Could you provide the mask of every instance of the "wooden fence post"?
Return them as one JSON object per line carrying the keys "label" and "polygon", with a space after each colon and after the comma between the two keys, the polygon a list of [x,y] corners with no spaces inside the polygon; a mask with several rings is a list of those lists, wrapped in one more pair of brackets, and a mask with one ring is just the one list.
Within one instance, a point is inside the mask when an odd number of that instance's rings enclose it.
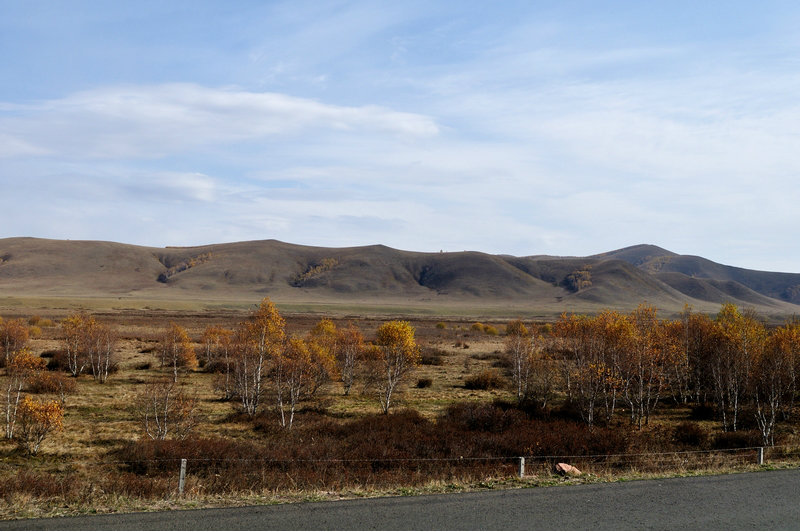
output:
{"label": "wooden fence post", "polygon": [[523,457],[519,457],[518,470],[518,475],[519,479],[523,479],[525,474],[525,458]]}
{"label": "wooden fence post", "polygon": [[764,449],[763,447],[759,447],[757,453],[757,464],[759,465],[763,465],[764,463]]}
{"label": "wooden fence post", "polygon": [[181,497],[184,493],[187,459],[181,459],[180,473],[179,480],[178,492]]}

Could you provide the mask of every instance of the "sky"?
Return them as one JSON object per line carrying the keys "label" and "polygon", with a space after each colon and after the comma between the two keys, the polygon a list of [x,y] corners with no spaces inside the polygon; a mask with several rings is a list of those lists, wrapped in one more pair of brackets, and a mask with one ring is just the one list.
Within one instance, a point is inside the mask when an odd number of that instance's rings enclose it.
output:
{"label": "sky", "polygon": [[60,239],[102,240],[161,247],[272,239],[303,245],[342,247],[381,244],[400,249],[429,252],[475,250],[494,254],[584,256],[642,243],[750,269],[800,272],[800,3],[787,1],[523,1],[519,2],[371,1],[72,1],[0,0],[0,238],[23,236]]}

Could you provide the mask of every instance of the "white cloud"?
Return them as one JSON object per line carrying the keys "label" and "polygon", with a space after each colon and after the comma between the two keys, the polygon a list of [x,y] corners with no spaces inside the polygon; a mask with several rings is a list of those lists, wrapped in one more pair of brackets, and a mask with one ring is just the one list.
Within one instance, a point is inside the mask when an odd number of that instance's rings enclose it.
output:
{"label": "white cloud", "polygon": [[19,156],[45,155],[49,152],[45,149],[37,146],[15,137],[10,134],[6,134],[0,133],[0,158]]}
{"label": "white cloud", "polygon": [[14,116],[0,117],[0,134],[6,141],[0,155],[6,157],[45,153],[70,159],[105,158],[157,158],[189,150],[279,136],[302,134],[322,130],[426,139],[439,133],[439,126],[430,118],[419,114],[400,112],[373,105],[350,107],[326,104],[315,100],[274,93],[257,93],[234,89],[212,89],[193,84],[166,84],[154,86],[109,87],[73,94],[61,99],[19,108]]}
{"label": "white cloud", "polygon": [[130,200],[144,200],[153,202],[171,202],[182,201],[211,203],[217,199],[221,191],[219,184],[209,176],[197,173],[163,172],[136,175],[120,181],[120,188],[130,194]]}

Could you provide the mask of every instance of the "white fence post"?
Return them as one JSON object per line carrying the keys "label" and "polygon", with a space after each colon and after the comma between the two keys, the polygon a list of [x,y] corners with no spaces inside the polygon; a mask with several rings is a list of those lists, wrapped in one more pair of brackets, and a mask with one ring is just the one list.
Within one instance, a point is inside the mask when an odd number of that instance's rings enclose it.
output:
{"label": "white fence post", "polygon": [[525,474],[525,458],[523,457],[519,457],[518,470],[518,475],[519,479],[523,479]]}
{"label": "white fence post", "polygon": [[179,480],[178,492],[181,497],[184,492],[185,482],[187,459],[181,459],[180,473]]}
{"label": "white fence post", "polygon": [[759,465],[763,465],[764,463],[764,449],[763,447],[759,447],[757,453],[757,464]]}

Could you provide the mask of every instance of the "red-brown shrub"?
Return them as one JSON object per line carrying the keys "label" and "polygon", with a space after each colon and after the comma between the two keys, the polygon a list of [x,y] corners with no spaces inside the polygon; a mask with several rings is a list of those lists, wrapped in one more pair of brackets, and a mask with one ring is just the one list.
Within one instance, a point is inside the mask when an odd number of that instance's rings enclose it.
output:
{"label": "red-brown shrub", "polygon": [[39,394],[46,393],[64,395],[64,396],[73,394],[76,390],[77,386],[76,380],[61,372],[39,372],[32,377],[30,381],[29,388],[30,392]]}
{"label": "red-brown shrub", "polygon": [[114,457],[125,462],[123,469],[131,473],[160,477],[174,476],[182,459],[188,459],[188,474],[202,479],[204,492],[219,493],[288,488],[319,488],[332,489],[355,486],[380,487],[418,484],[435,479],[475,478],[512,473],[516,456],[581,456],[625,453],[628,430],[589,429],[583,424],[560,420],[552,421],[532,420],[516,409],[502,409],[490,404],[464,403],[451,405],[435,423],[413,410],[398,411],[387,415],[376,415],[342,422],[310,412],[291,430],[280,429],[272,416],[257,417],[253,427],[263,436],[261,441],[237,441],[225,439],[145,440],[130,443],[114,452]]}
{"label": "red-brown shrub", "polygon": [[710,432],[697,422],[686,421],[677,425],[673,431],[673,438],[678,446],[686,449],[701,450],[709,448]]}
{"label": "red-brown shrub", "polygon": [[486,370],[474,376],[465,379],[464,384],[464,388],[471,390],[487,390],[498,389],[504,387],[505,381],[501,375],[495,370]]}

